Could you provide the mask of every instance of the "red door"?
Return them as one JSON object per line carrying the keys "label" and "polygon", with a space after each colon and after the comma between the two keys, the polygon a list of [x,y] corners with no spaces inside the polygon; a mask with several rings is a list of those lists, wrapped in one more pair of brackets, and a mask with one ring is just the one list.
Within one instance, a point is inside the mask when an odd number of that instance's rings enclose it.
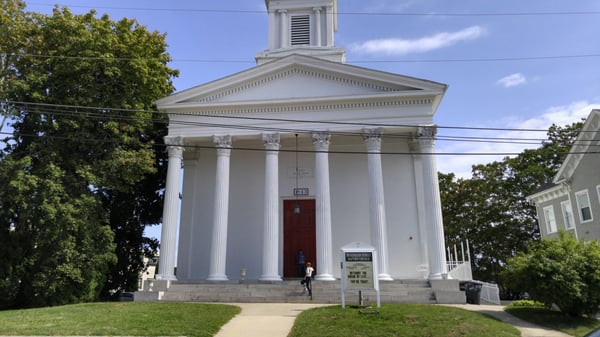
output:
{"label": "red door", "polygon": [[[317,269],[316,262],[316,231],[315,200],[294,200],[284,200],[284,245],[283,249],[284,255],[284,259],[283,278],[295,278],[300,277],[296,256],[301,249],[306,257],[306,262],[310,261],[315,269]],[[294,209],[297,204],[300,208],[300,213],[294,213]]]}

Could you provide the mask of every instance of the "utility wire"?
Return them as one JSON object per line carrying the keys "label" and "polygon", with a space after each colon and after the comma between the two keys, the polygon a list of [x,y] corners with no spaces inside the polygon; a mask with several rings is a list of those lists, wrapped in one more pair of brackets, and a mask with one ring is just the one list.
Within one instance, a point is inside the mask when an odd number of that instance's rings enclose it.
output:
{"label": "utility wire", "polygon": [[[381,60],[346,60],[346,64],[370,64],[393,63],[471,63],[494,62],[531,61],[540,60],[550,60],[592,58],[596,58],[600,57],[600,53],[590,53],[588,54],[543,55],[532,56],[512,57],[469,58],[451,59],[403,59]],[[9,53],[12,56],[52,59],[95,60],[118,61],[135,61],[139,60],[162,61],[160,58],[142,58],[103,56],[85,56],[63,55],[54,55]],[[236,64],[256,64],[255,60],[216,59],[179,59],[175,58],[167,61],[173,63],[213,63]]]}
{"label": "utility wire", "polygon": [[[427,17],[434,16],[463,17],[467,17],[514,16],[570,16],[593,15],[599,15],[600,11],[563,11],[531,12],[443,12],[351,12],[339,11],[335,14],[341,15],[362,16],[423,16]],[[59,7],[64,6],[75,8],[113,10],[144,11],[173,12],[198,13],[204,13],[213,14],[217,13],[224,14],[266,14],[266,10],[217,9],[179,8],[161,7],[163,8],[138,7],[88,6],[79,5],[57,4]],[[54,8],[55,4],[28,2],[28,5],[45,6],[50,6]]]}
{"label": "utility wire", "polygon": [[[108,115],[105,113],[110,108],[93,108],[100,109],[103,112],[76,111],[62,110],[53,110],[47,108],[57,105],[49,104],[32,104],[44,107],[44,109],[37,109],[30,111],[32,112],[54,116],[74,117],[79,118],[83,117],[96,120],[115,121],[136,122],[143,118],[151,122],[176,125],[186,125],[198,127],[214,127],[228,129],[233,129],[250,130],[264,132],[298,133],[309,134],[313,133],[315,130],[291,128],[283,128],[259,126],[250,126],[235,124],[213,123],[186,121],[188,122],[152,118],[151,117]],[[507,137],[453,136],[438,135],[432,139],[439,141],[468,142],[509,144],[518,145],[541,145],[546,139]],[[328,124],[348,124],[361,127],[386,126],[396,127],[400,126],[409,127],[416,127],[416,125],[374,124],[351,123],[337,122],[325,122]],[[330,131],[331,135],[340,136],[362,137],[365,133],[359,132]],[[413,135],[403,134],[396,134],[384,133],[382,137],[388,139],[412,139]],[[275,119],[281,121],[302,123],[300,122],[323,123],[319,121],[293,120],[289,120]],[[250,119],[262,121],[272,121],[273,119],[264,118],[236,117],[238,119]],[[548,130],[526,129],[502,129],[500,130],[521,131],[541,131],[545,132]],[[580,141],[576,143],[594,146],[599,146],[593,141]],[[140,112],[140,110],[124,109],[113,109],[118,111],[121,110],[131,112]],[[226,118],[229,116],[203,116],[210,117]],[[460,127],[463,129],[476,129],[474,128]],[[80,108],[89,109],[88,107],[78,107]],[[143,111],[147,113],[157,113],[153,112]]]}
{"label": "utility wire", "polygon": [[[40,103],[17,101],[7,101],[7,103],[25,108],[29,106],[77,109],[88,109],[100,111],[101,114],[105,111],[138,112],[162,114],[168,115],[187,116],[192,115],[197,117],[210,118],[246,120],[278,122],[305,123],[311,123],[356,126],[379,127],[417,127],[424,125],[402,124],[368,123],[360,123],[333,121],[301,120],[277,118],[241,116],[211,115],[196,113],[182,113],[159,111],[155,110],[151,111],[146,110],[118,108],[98,107],[44,103]],[[548,132],[544,129],[520,128],[477,127],[471,126],[451,126],[435,125],[439,129],[475,130],[484,131],[537,132]],[[85,112],[76,112],[80,114]],[[55,110],[47,110],[50,111],[57,111]]]}
{"label": "utility wire", "polygon": [[[514,156],[522,154],[522,152],[435,152],[431,153],[427,152],[395,151],[381,151],[377,154],[386,155],[430,155],[453,156]],[[269,150],[264,148],[248,147],[241,147],[235,146],[230,149],[236,151],[265,152],[274,151],[285,153],[322,153],[346,155],[366,155],[374,153],[367,151],[343,151],[330,149],[326,151],[289,148],[281,148],[277,150]],[[96,139],[90,138],[86,139],[63,136],[53,135],[20,134],[20,137],[31,138],[38,138],[42,137],[50,139],[74,141],[78,142],[101,143],[108,143],[120,145],[129,145],[144,144],[140,142],[127,142],[110,139]],[[179,146],[190,149],[201,149],[214,150],[215,146],[205,145],[200,145],[184,144]],[[578,151],[576,152],[568,152],[571,154],[600,154],[600,151]],[[156,143],[151,145],[154,147],[166,148],[170,145]],[[12,135],[11,133],[5,132],[0,132],[0,134]]]}

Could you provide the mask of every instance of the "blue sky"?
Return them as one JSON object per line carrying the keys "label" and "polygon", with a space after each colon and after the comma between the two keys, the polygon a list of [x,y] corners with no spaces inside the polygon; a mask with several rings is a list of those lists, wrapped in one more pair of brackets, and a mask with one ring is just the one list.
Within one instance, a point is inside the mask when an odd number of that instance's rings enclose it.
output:
{"label": "blue sky", "polygon": [[[482,137],[544,139],[546,133],[529,131],[514,132],[498,130],[482,131],[447,128],[466,127],[546,130],[553,123],[564,126],[587,116],[591,107],[600,104],[600,43],[598,23],[600,19],[600,0],[565,1],[561,0],[528,1],[518,0],[406,0],[339,0],[339,30],[335,37],[335,46],[347,48],[347,63],[351,64],[430,80],[447,84],[449,88],[436,114],[439,136],[475,136]],[[100,14],[108,13],[114,21],[123,17],[134,18],[150,29],[167,34],[168,50],[174,61],[170,66],[182,72],[174,82],[178,91],[217,79],[253,67],[255,53],[266,49],[268,23],[264,0],[230,0],[210,1],[174,0],[170,1],[112,0],[99,1],[79,0],[27,0],[28,10],[48,13],[56,2],[80,13],[95,7]],[[527,147],[534,148],[540,144],[514,144],[483,142],[461,142],[438,140],[437,151],[441,153],[457,153],[462,155],[439,155],[438,171],[469,177],[471,165],[501,159],[504,153],[517,153]],[[467,156],[468,153],[486,153],[499,155]]]}
{"label": "blue sky", "polygon": [[[542,132],[469,131],[446,128],[456,126],[506,128],[546,129],[553,122],[563,126],[589,114],[589,106],[600,102],[600,30],[596,24],[600,19],[600,2],[596,0],[565,1],[561,0],[528,1],[516,0],[493,1],[487,0],[368,0],[339,0],[339,30],[335,37],[336,46],[347,48],[347,63],[448,84],[449,88],[436,115],[440,136],[471,135],[486,137],[540,139],[546,135]],[[36,0],[27,2],[29,11],[50,12],[54,4],[64,5],[79,13],[94,8],[101,14],[108,13],[114,21],[123,17],[134,18],[149,28],[166,34],[170,53],[174,61],[170,66],[181,70],[180,77],[174,80],[177,91],[192,87],[253,67],[255,53],[267,48],[268,23],[264,0],[241,0],[201,1],[184,0],[164,1],[120,0],[91,1],[86,0]],[[439,140],[436,149],[441,153],[459,153],[464,155],[440,155],[437,168],[444,173],[453,172],[460,176],[469,176],[471,165],[501,159],[502,156],[466,156],[465,153],[514,153],[537,144],[510,144],[483,142],[460,142]]]}

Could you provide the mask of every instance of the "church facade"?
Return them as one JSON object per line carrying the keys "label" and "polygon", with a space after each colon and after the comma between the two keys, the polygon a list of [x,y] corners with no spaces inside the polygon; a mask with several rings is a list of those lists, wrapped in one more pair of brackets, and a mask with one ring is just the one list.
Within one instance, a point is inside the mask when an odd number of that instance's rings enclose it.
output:
{"label": "church facade", "polygon": [[377,249],[379,280],[427,278],[443,279],[447,273],[442,216],[434,147],[436,134],[434,115],[447,88],[445,84],[345,64],[344,50],[334,46],[334,33],[337,29],[337,0],[265,0],[269,18],[269,48],[256,54],[257,65],[245,71],[179,92],[157,101],[158,109],[169,114],[169,131],[165,141],[169,153],[158,279],[191,281],[198,280],[223,281],[239,279],[274,281],[298,277],[297,254],[301,250],[314,267],[316,280],[335,280],[340,278],[340,248],[351,242],[364,242]]}

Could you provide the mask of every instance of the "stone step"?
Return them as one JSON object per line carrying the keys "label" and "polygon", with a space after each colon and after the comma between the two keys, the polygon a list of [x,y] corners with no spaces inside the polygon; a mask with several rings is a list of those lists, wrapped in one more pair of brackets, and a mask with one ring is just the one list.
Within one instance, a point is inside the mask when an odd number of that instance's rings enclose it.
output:
{"label": "stone step", "polygon": [[[313,295],[312,299],[304,293],[303,287],[297,279],[277,282],[243,281],[210,282],[210,281],[185,282],[173,281],[167,290],[155,295],[146,293],[137,295],[136,300],[186,301],[198,302],[284,302],[303,303],[307,302],[320,303],[341,303],[341,281],[313,281]],[[398,280],[394,281],[380,282],[380,299],[382,303],[436,303],[436,293],[431,287],[427,280]],[[359,290],[346,290],[345,294],[346,304],[359,304]],[[362,290],[363,303],[376,303],[376,292],[372,290]],[[445,298],[454,298],[445,293]],[[459,300],[461,294],[457,294]]]}

